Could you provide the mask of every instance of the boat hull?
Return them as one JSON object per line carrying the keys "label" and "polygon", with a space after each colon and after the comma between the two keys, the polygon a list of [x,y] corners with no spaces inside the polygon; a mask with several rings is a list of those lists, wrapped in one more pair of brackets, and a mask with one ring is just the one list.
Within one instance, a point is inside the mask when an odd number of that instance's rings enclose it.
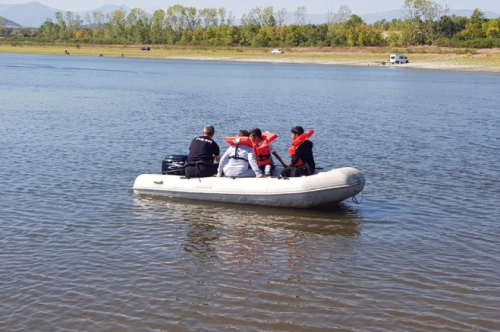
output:
{"label": "boat hull", "polygon": [[133,189],[135,193],[140,194],[159,195],[171,197],[200,200],[247,204],[278,207],[309,208],[322,205],[335,204],[358,194],[363,190],[365,183],[365,176],[359,171],[353,167],[337,168],[327,172],[321,172],[312,176],[286,179],[272,178],[219,178],[215,177],[203,178],[192,178],[188,179],[182,176],[154,174],[143,174],[138,176],[134,183]]}

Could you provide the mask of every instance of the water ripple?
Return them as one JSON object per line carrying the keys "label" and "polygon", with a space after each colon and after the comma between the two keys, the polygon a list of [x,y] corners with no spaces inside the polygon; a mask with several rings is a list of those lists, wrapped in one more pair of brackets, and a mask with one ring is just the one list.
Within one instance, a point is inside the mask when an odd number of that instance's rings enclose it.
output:
{"label": "water ripple", "polygon": [[[267,64],[33,56],[0,55],[3,79],[0,84],[0,178],[0,330],[10,331],[125,331],[320,331],[331,330],[358,331],[496,331],[500,325],[498,316],[500,265],[497,187],[500,137],[493,134],[499,126],[497,76],[486,74]],[[190,141],[207,122],[215,125],[217,142],[240,129],[259,126],[280,134],[274,147],[284,158],[291,126],[299,124],[317,130],[313,137],[318,165],[325,167],[355,166],[364,172],[368,181],[358,206],[352,202],[315,210],[292,210],[200,202],[135,195],[130,189],[137,174],[160,171],[160,161],[166,154],[185,153]],[[391,93],[404,85],[406,94]]]}

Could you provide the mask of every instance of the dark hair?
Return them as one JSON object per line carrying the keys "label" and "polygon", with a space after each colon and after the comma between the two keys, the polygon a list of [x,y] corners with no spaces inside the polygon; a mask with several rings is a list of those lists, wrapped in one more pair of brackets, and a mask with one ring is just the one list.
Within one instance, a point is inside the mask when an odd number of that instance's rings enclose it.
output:
{"label": "dark hair", "polygon": [[206,125],[203,130],[204,131],[202,132],[208,136],[214,136],[215,130],[213,126],[211,125]]}
{"label": "dark hair", "polygon": [[302,126],[296,126],[291,129],[291,133],[299,135],[302,135],[304,132],[304,130]]}
{"label": "dark hair", "polygon": [[262,133],[260,129],[258,128],[254,128],[253,130],[252,128],[249,134],[250,136],[254,136],[260,138],[262,138]]}
{"label": "dark hair", "polygon": [[239,136],[242,137],[248,137],[249,135],[249,134],[248,130],[243,129],[239,131]]}

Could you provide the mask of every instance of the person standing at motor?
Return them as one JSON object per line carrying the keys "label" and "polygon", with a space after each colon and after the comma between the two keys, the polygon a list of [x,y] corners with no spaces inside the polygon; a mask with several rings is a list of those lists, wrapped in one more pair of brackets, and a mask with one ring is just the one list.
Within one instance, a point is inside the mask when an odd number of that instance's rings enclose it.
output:
{"label": "person standing at motor", "polygon": [[214,160],[219,162],[220,158],[220,149],[217,143],[213,139],[215,132],[213,125],[206,125],[203,130],[202,136],[194,138],[191,143],[187,160],[187,165],[185,169],[185,175],[188,177],[209,177],[215,175],[217,172],[217,164],[214,164]]}

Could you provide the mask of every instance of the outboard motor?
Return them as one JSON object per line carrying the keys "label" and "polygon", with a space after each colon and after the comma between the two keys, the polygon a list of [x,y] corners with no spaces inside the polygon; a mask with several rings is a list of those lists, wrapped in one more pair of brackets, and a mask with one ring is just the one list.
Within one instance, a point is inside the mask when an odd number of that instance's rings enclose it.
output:
{"label": "outboard motor", "polygon": [[184,167],[187,160],[188,155],[167,155],[162,162],[162,174],[177,175],[184,175]]}

